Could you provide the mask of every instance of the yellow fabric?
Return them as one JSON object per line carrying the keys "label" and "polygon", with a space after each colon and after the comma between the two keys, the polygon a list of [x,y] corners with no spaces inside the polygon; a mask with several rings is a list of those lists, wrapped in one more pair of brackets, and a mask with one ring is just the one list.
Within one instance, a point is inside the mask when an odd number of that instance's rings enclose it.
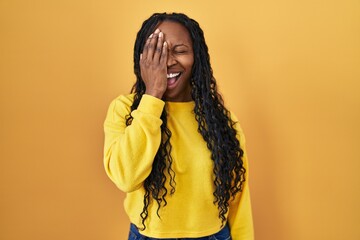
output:
{"label": "yellow fabric", "polygon": [[[171,139],[173,164],[172,168],[175,172],[176,190],[174,194],[166,196],[167,206],[160,208],[160,218],[156,215],[157,205],[155,201],[149,207],[149,215],[146,221],[146,229],[140,234],[156,238],[195,238],[210,235],[219,231],[221,226],[217,205],[213,204],[214,197],[213,174],[213,163],[205,142],[197,130],[197,123],[193,112],[194,102],[165,102],[149,95],[144,94],[137,109],[132,112],[133,119],[131,126],[126,126],[126,117],[129,113],[133,100],[133,94],[116,98],[110,105],[104,125],[105,134],[104,163],[106,173],[119,189],[127,193],[124,204],[125,210],[129,217],[131,222],[142,228],[140,214],[143,208],[144,191],[142,184],[151,171],[152,163],[161,140],[161,132],[160,127],[162,123],[160,117],[164,107],[168,113],[168,127],[172,133]],[[231,201],[228,214],[228,220],[233,240],[253,240],[253,234],[252,215],[248,185],[246,181],[243,191],[236,196],[235,200]],[[245,138],[238,123],[236,125],[242,150],[245,150]],[[246,151],[243,160],[248,171]],[[168,191],[171,186],[167,185]],[[234,115],[233,120],[237,121]]]}

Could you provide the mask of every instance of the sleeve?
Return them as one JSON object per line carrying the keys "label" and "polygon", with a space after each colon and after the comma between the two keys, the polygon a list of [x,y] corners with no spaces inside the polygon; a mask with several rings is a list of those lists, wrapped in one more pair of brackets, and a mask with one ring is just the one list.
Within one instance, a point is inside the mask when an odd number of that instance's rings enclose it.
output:
{"label": "sleeve", "polygon": [[104,124],[105,141],[104,146],[104,164],[105,170],[110,179],[115,183],[118,188],[125,192],[131,192],[139,188],[150,173],[152,168],[153,161],[161,142],[161,127],[162,121],[160,117],[165,104],[162,100],[148,95],[143,95],[138,108],[131,113],[133,118],[131,125],[126,126],[126,117],[130,112],[131,102],[123,96],[111,101]]}
{"label": "sleeve", "polygon": [[228,222],[230,227],[231,235],[233,240],[253,240],[254,238],[253,222],[251,206],[250,195],[248,183],[249,175],[248,162],[247,155],[245,147],[245,137],[236,117],[232,115],[232,119],[236,122],[236,129],[238,133],[238,137],[240,142],[240,146],[244,153],[242,160],[243,160],[244,167],[246,170],[245,177],[245,181],[242,192],[238,193],[234,200],[229,202],[229,209]]}

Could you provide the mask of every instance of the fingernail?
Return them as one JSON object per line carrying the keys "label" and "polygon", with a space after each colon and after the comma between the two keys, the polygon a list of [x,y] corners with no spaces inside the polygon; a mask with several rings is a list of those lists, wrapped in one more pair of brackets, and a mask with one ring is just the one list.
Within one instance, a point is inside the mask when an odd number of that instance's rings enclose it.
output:
{"label": "fingernail", "polygon": [[163,33],[161,31],[159,34],[159,37],[163,37]]}
{"label": "fingernail", "polygon": [[142,54],[140,54],[140,59],[142,59]]}
{"label": "fingernail", "polygon": [[160,30],[158,29],[156,29],[154,33],[156,34],[159,33]]}
{"label": "fingernail", "polygon": [[148,37],[151,38],[152,38],[153,34],[152,34]]}

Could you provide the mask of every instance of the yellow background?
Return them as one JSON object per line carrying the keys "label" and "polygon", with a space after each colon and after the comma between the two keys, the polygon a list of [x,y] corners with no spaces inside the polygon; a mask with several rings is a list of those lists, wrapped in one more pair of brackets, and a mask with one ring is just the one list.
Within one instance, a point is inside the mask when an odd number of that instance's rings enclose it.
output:
{"label": "yellow background", "polygon": [[210,51],[214,72],[228,107],[236,113],[246,133],[250,164],[252,197],[256,239],[261,240],[360,240],[360,146],[360,2],[356,0],[251,1],[141,0],[130,1],[110,0],[42,0],[0,0],[0,161],[0,240],[38,239],[62,239],[113,240],[126,239],[129,224],[122,205],[124,196],[105,175],[102,163],[103,131],[102,126],[108,105],[117,95],[128,93],[133,82],[132,53],[135,36],[142,22],[154,12],[184,12],[201,23]]}

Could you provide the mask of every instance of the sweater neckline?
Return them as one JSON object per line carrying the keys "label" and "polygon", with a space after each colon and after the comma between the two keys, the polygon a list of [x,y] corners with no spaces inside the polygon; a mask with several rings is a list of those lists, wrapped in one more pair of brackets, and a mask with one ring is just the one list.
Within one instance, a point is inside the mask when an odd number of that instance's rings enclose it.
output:
{"label": "sweater neckline", "polygon": [[194,101],[182,102],[174,102],[166,101],[165,104],[167,110],[170,111],[193,111],[195,106],[195,102]]}

